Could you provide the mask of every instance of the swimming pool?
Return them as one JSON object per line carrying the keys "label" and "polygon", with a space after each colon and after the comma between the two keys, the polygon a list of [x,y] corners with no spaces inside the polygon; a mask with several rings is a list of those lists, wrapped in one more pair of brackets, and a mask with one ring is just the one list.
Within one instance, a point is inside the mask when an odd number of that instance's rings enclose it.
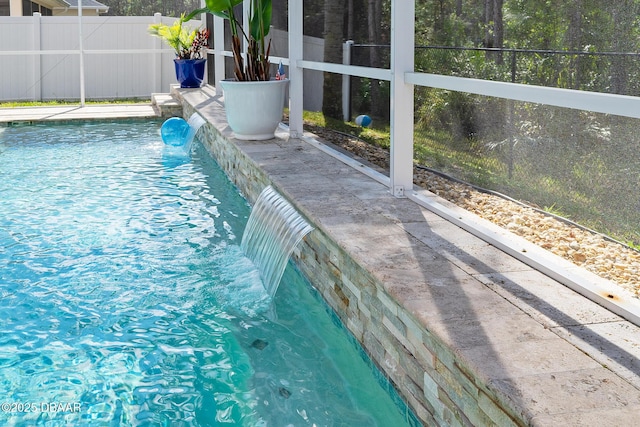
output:
{"label": "swimming pool", "polygon": [[262,426],[397,426],[418,424],[391,388],[369,362],[310,286],[291,265],[287,269],[274,300],[270,301],[251,262],[242,255],[239,242],[251,208],[198,143],[192,161],[163,156],[157,122],[17,126],[0,128],[0,320],[0,425],[190,426],[231,425]]}

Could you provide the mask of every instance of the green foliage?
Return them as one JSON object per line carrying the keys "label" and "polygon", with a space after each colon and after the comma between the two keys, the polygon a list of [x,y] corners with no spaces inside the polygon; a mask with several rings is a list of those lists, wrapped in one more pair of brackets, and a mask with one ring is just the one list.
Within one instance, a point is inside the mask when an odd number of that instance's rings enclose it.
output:
{"label": "green foliage", "polygon": [[[480,186],[541,206],[547,206],[584,225],[609,234],[622,241],[640,243],[640,205],[638,169],[640,148],[637,121],[573,110],[510,101],[458,92],[415,87],[415,115],[414,160]],[[552,0],[507,0],[494,2],[485,0],[426,0],[416,2],[416,70],[420,72],[524,84],[640,96],[640,21],[640,0],[559,2]],[[366,79],[354,79],[352,107],[355,115],[364,112],[371,115],[375,102],[374,86]],[[354,0],[356,28],[352,29],[356,43],[371,42],[366,31],[367,6],[373,2]],[[354,49],[353,64],[370,66],[371,49]],[[485,6],[502,5],[503,45],[496,34],[501,14],[488,14]],[[325,126],[362,137],[361,129],[326,121]],[[383,59],[388,50],[381,47],[376,54]],[[487,47],[503,48],[501,52],[481,50]]]}
{"label": "green foliage", "polygon": [[249,23],[250,29],[250,36],[255,40],[260,40],[264,41],[265,36],[268,35],[272,17],[272,1],[259,0],[251,2],[253,10],[250,13],[250,19]]}
{"label": "green foliage", "polygon": [[[235,15],[234,8],[246,0],[205,0],[206,7],[192,11],[185,19],[189,20],[202,13],[208,12],[228,20],[230,24],[232,49],[234,61],[234,74],[237,81],[265,81],[270,79],[269,63],[270,43],[265,45],[265,38],[268,34],[271,25],[272,11],[272,0],[250,0],[249,25],[249,34],[245,33],[242,27],[242,22]],[[245,39],[248,45],[246,56],[246,63],[241,47],[241,37]]]}
{"label": "green foliage", "polygon": [[[438,124],[419,123],[416,127],[414,156],[417,162],[435,168],[472,183],[541,206],[551,206],[564,216],[622,241],[640,243],[640,198],[637,191],[640,181],[636,172],[639,159],[640,139],[634,130],[637,126],[635,119],[623,119],[589,112],[507,101],[500,106],[490,99],[472,96],[476,115],[486,114],[501,108],[507,121],[501,126],[505,134],[485,132],[473,138],[458,137],[452,130]],[[438,99],[442,106],[449,97],[449,92],[431,90],[430,99]],[[437,112],[428,114],[440,118]],[[423,106],[422,111],[431,110]]]}
{"label": "green foliage", "polygon": [[182,14],[192,10],[200,5],[200,0],[174,0],[170,1],[162,0],[101,0],[99,1],[109,7],[108,15],[113,16],[150,16],[156,13],[160,13],[164,16],[171,17],[180,17]]}
{"label": "green foliage", "polygon": [[356,137],[376,146],[384,148],[389,148],[390,131],[388,126],[384,126],[374,123],[374,127],[364,128],[355,124],[355,122],[345,122],[341,120],[335,119],[320,112],[316,112],[304,111],[303,116],[304,121],[315,126],[318,126],[333,130]]}
{"label": "green foliage", "polygon": [[416,89],[416,116],[417,126],[423,129],[446,131],[452,138],[465,141],[466,144],[472,144],[476,141],[489,139],[500,140],[505,137],[506,112],[506,101],[495,98],[488,98],[461,92],[441,90],[421,87]]}
{"label": "green foliage", "polygon": [[[640,95],[640,57],[603,55],[602,52],[637,52],[640,48],[640,28],[637,17],[640,12],[640,2],[636,0],[605,3],[588,0],[577,2],[558,2],[550,0],[505,0],[503,8],[504,45],[498,47],[532,51],[515,53],[515,76],[511,74],[511,54],[425,49],[418,52],[416,59],[416,69],[426,72],[511,82],[513,76],[516,82],[546,86],[636,95]],[[427,0],[416,4],[416,45],[483,48],[486,34],[496,23],[486,20],[485,1],[465,1],[459,10],[457,2],[450,0]],[[567,53],[545,54],[541,50],[555,50]],[[587,55],[575,52],[593,53],[598,55]]]}
{"label": "green foliage", "polygon": [[209,33],[209,29],[193,29],[182,26],[185,21],[185,16],[183,15],[170,26],[162,23],[155,24],[151,24],[148,29],[149,33],[162,39],[175,51],[177,58],[182,59],[198,59],[202,57],[201,54],[202,50],[207,44]]}

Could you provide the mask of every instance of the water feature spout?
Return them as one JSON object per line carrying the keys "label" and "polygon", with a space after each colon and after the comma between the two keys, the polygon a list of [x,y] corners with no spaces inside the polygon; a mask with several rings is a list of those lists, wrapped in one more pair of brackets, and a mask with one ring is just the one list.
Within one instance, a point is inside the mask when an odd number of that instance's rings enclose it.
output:
{"label": "water feature spout", "polygon": [[264,286],[271,297],[275,296],[281,278],[291,253],[296,246],[313,228],[296,210],[293,206],[269,185],[260,194],[253,208],[245,229],[241,243],[241,247],[247,257],[251,259],[260,272]]}
{"label": "water feature spout", "polygon": [[191,146],[197,132],[206,122],[198,113],[193,113],[190,117],[188,121],[178,117],[173,117],[168,119],[162,124],[161,131],[161,136],[165,146],[165,153],[169,155],[180,156],[190,156]]}
{"label": "water feature spout", "polygon": [[206,120],[201,117],[198,113],[193,113],[187,122],[189,126],[189,130],[186,138],[185,147],[188,153],[192,143],[198,130],[206,123]]}

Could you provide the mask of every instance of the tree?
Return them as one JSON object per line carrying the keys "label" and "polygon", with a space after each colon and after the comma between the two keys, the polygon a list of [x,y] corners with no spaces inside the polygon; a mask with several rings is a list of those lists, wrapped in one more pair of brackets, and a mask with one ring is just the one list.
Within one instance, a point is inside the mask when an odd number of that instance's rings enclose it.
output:
{"label": "tree", "polygon": [[[485,28],[484,46],[488,48],[495,48],[500,49],[504,47],[504,33],[503,10],[503,0],[485,0],[484,24]],[[502,52],[498,51],[499,52],[491,52],[486,55],[498,64],[502,64],[503,60]]]}
{"label": "tree", "polygon": [[[368,42],[373,45],[381,45],[386,32],[383,23],[382,0],[368,0],[367,16],[368,38]],[[383,85],[388,86],[387,84],[375,79],[370,79],[371,107],[371,114],[376,117],[388,119],[390,112],[389,102],[387,95],[383,89]],[[381,47],[373,47],[369,49],[369,66],[376,68],[384,67],[381,55]]]}
{"label": "tree", "polygon": [[114,16],[150,16],[156,13],[160,13],[164,16],[169,16],[178,17],[183,13],[187,13],[200,7],[200,0],[101,0],[100,2],[110,7],[107,15]]}
{"label": "tree", "polygon": [[[344,17],[345,9],[343,0],[325,0],[324,7],[324,61],[331,63],[342,63],[342,48],[344,28]],[[342,76],[338,74],[325,72],[324,76],[323,95],[323,103],[322,112],[327,116],[338,119],[342,119]]]}
{"label": "tree", "polygon": [[[608,3],[605,7],[609,8],[611,14],[613,26],[611,45],[614,52],[623,53],[633,52],[637,49],[636,37],[632,37],[636,23],[636,17],[640,11],[637,1],[631,0],[616,0],[618,1]],[[628,56],[618,55],[612,58],[611,63],[611,92],[618,94],[631,94],[629,88],[629,77],[632,65]]]}

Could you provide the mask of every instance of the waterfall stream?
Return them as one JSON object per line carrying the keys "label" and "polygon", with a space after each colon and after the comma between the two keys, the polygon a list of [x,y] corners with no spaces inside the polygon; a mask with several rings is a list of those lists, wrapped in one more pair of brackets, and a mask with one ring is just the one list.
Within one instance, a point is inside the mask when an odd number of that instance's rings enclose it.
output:
{"label": "waterfall stream", "polygon": [[293,206],[269,185],[262,191],[253,208],[246,226],[241,243],[241,247],[247,257],[251,259],[260,272],[264,286],[271,297],[275,296],[281,278],[291,253],[296,246],[313,228],[296,210]]}

